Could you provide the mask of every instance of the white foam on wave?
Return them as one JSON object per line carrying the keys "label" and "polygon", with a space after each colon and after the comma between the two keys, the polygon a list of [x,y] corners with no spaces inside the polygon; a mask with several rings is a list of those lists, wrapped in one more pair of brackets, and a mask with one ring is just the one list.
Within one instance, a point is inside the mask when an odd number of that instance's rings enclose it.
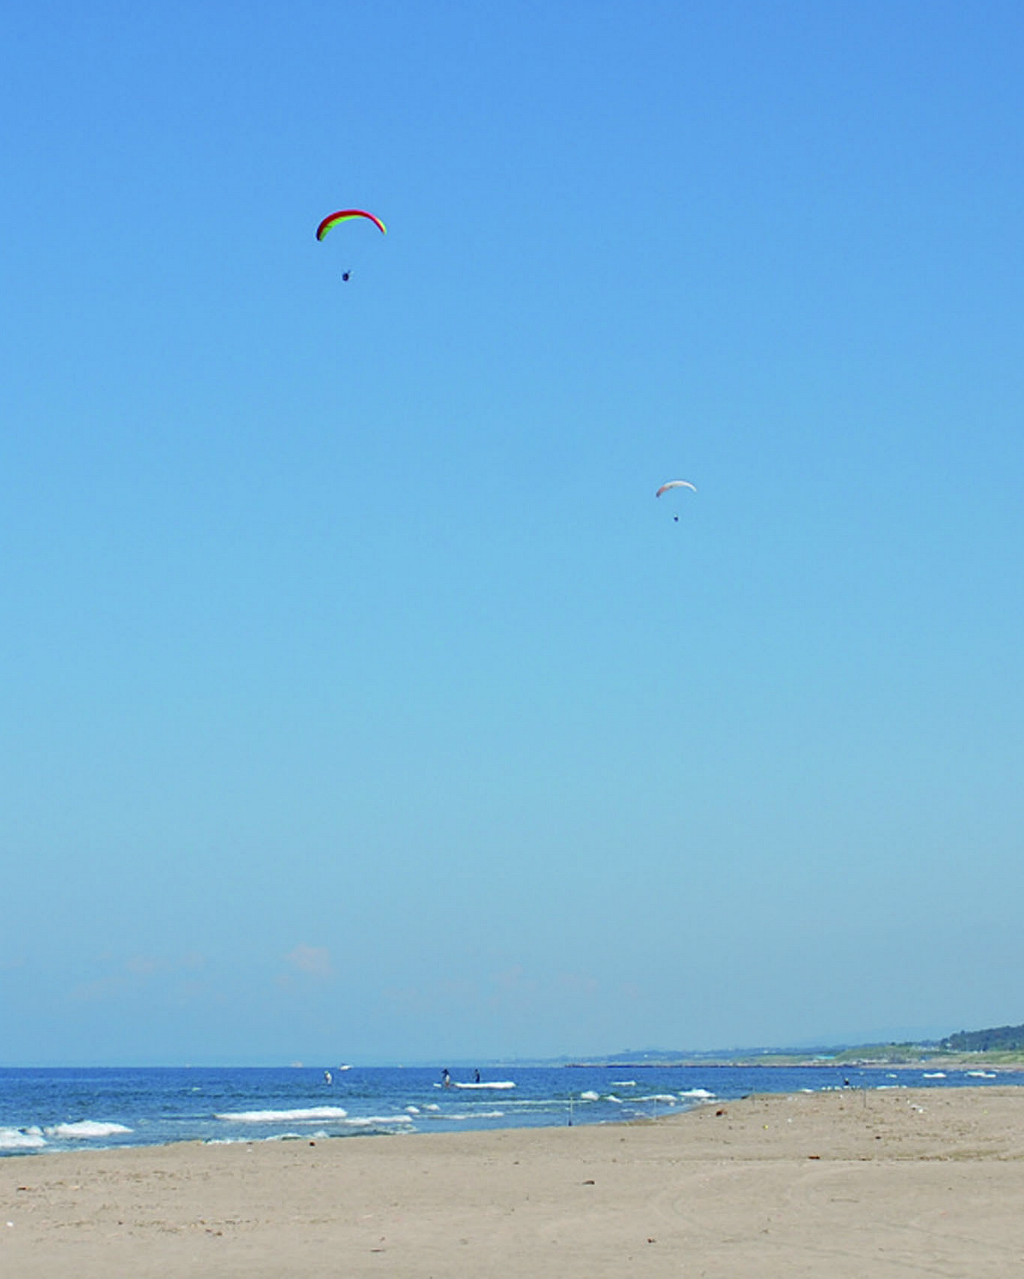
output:
{"label": "white foam on wave", "polygon": [[446,1121],[475,1121],[481,1119],[503,1118],[505,1113],[500,1111],[480,1111],[472,1113],[451,1113],[439,1114],[429,1117]]}
{"label": "white foam on wave", "polygon": [[277,1143],[291,1141],[304,1141],[312,1139],[319,1139],[330,1140],[331,1134],[322,1130],[311,1131],[307,1130],[303,1133],[286,1131],[258,1137],[249,1136],[243,1137],[212,1137],[204,1139],[204,1144],[211,1145],[228,1145],[241,1144],[248,1145]]}
{"label": "white foam on wave", "polygon": [[612,1087],[633,1087],[637,1086],[635,1080],[628,1080],[626,1081],[612,1081]]}
{"label": "white foam on wave", "polygon": [[580,1099],[588,1101],[599,1101],[599,1095],[596,1091],[588,1090],[580,1093]]}
{"label": "white foam on wave", "polygon": [[6,1127],[0,1127],[0,1150],[26,1150],[43,1148],[48,1144],[39,1129],[22,1129]]}
{"label": "white foam on wave", "polygon": [[608,1094],[605,1101],[619,1105],[623,1104],[621,1099],[614,1094]]}
{"label": "white foam on wave", "polygon": [[350,1117],[345,1120],[346,1126],[357,1127],[386,1126],[408,1124],[413,1122],[411,1117],[407,1114],[387,1116]]}
{"label": "white foam on wave", "polygon": [[945,1072],[940,1071],[938,1072],[924,1072],[923,1077],[926,1078],[934,1078],[941,1079],[947,1077]]}
{"label": "white foam on wave", "polygon": [[291,1123],[320,1122],[324,1120],[345,1119],[348,1111],[340,1107],[323,1106],[302,1109],[286,1110],[260,1110],[218,1113],[214,1117],[220,1120],[239,1123],[270,1123],[287,1122]]}
{"label": "white foam on wave", "polygon": [[678,1098],[673,1094],[655,1094],[636,1098],[640,1101],[647,1101],[662,1102],[668,1104],[675,1104]]}
{"label": "white foam on wave", "polygon": [[704,1099],[709,1100],[715,1097],[715,1093],[702,1088],[695,1088],[678,1093],[681,1098],[687,1098]]}
{"label": "white foam on wave", "polygon": [[457,1089],[464,1090],[505,1090],[514,1089],[517,1085],[512,1081],[497,1081],[495,1082],[453,1082],[452,1086]]}
{"label": "white foam on wave", "polygon": [[970,1070],[965,1072],[969,1077],[986,1078],[996,1078],[997,1076],[995,1072],[988,1072],[981,1070]]}
{"label": "white foam on wave", "polygon": [[133,1129],[118,1123],[83,1120],[75,1122],[63,1123],[47,1127],[44,1131],[48,1136],[65,1139],[101,1139],[113,1135],[130,1133]]}

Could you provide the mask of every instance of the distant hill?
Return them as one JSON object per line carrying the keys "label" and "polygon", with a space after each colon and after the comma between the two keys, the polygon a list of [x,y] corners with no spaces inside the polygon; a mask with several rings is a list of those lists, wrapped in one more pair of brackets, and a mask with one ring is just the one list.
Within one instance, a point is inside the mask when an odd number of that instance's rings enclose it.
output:
{"label": "distant hill", "polygon": [[659,1066],[701,1063],[783,1065],[829,1062],[838,1066],[861,1064],[910,1064],[944,1054],[992,1053],[1024,1055],[1024,1025],[1019,1025],[969,1031],[962,1030],[940,1040],[807,1046],[791,1048],[763,1047],[741,1049],[693,1050],[646,1048],[589,1056],[585,1060],[562,1058],[543,1064],[606,1066]]}
{"label": "distant hill", "polygon": [[1002,1051],[1010,1052],[1024,1050],[1024,1024],[972,1031],[960,1031],[940,1041],[940,1046],[943,1050],[958,1052]]}

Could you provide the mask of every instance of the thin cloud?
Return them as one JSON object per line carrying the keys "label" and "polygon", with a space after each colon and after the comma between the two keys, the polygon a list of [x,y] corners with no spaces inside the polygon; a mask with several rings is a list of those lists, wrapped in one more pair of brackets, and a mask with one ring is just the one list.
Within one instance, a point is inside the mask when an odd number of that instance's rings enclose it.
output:
{"label": "thin cloud", "polygon": [[325,979],[335,975],[328,949],[324,947],[316,947],[300,944],[284,957],[285,961],[293,970],[313,977]]}

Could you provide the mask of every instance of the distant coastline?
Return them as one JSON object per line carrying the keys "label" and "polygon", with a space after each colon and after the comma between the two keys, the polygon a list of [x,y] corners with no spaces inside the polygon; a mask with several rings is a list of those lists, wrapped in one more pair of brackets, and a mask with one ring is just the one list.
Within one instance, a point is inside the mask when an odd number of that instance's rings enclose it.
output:
{"label": "distant coastline", "polygon": [[566,1061],[565,1066],[584,1066],[594,1068],[641,1069],[645,1067],[714,1066],[747,1067],[787,1067],[832,1065],[864,1068],[903,1066],[958,1070],[976,1068],[1012,1070],[1024,1067],[1024,1025],[957,1033],[934,1041],[897,1041],[794,1048],[764,1047],[695,1052],[655,1049]]}
{"label": "distant coastline", "polygon": [[1014,1071],[1024,1068],[1024,1053],[927,1054],[915,1055],[861,1055],[854,1050],[832,1057],[779,1054],[720,1056],[683,1056],[667,1058],[607,1061],[599,1059],[583,1059],[560,1063],[565,1068],[581,1068],[619,1070],[659,1069],[689,1067],[778,1068],[829,1066],[880,1069],[898,1067],[915,1067],[940,1070],[959,1070],[979,1068],[996,1071]]}

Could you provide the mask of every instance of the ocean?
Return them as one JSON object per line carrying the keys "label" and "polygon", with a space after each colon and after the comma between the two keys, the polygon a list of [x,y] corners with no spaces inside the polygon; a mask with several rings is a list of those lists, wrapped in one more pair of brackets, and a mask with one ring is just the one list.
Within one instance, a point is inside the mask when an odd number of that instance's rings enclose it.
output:
{"label": "ocean", "polygon": [[1024,1084],[1024,1071],[900,1068],[861,1069],[824,1064],[798,1067],[680,1066],[499,1066],[472,1070],[452,1068],[448,1087],[439,1069],[343,1066],[270,1068],[0,1068],[0,1156],[26,1156],[71,1149],[161,1145],[177,1141],[234,1142],[331,1139],[344,1137],[618,1122],[657,1117],[756,1093],[786,1093],[851,1088],[951,1087]]}

